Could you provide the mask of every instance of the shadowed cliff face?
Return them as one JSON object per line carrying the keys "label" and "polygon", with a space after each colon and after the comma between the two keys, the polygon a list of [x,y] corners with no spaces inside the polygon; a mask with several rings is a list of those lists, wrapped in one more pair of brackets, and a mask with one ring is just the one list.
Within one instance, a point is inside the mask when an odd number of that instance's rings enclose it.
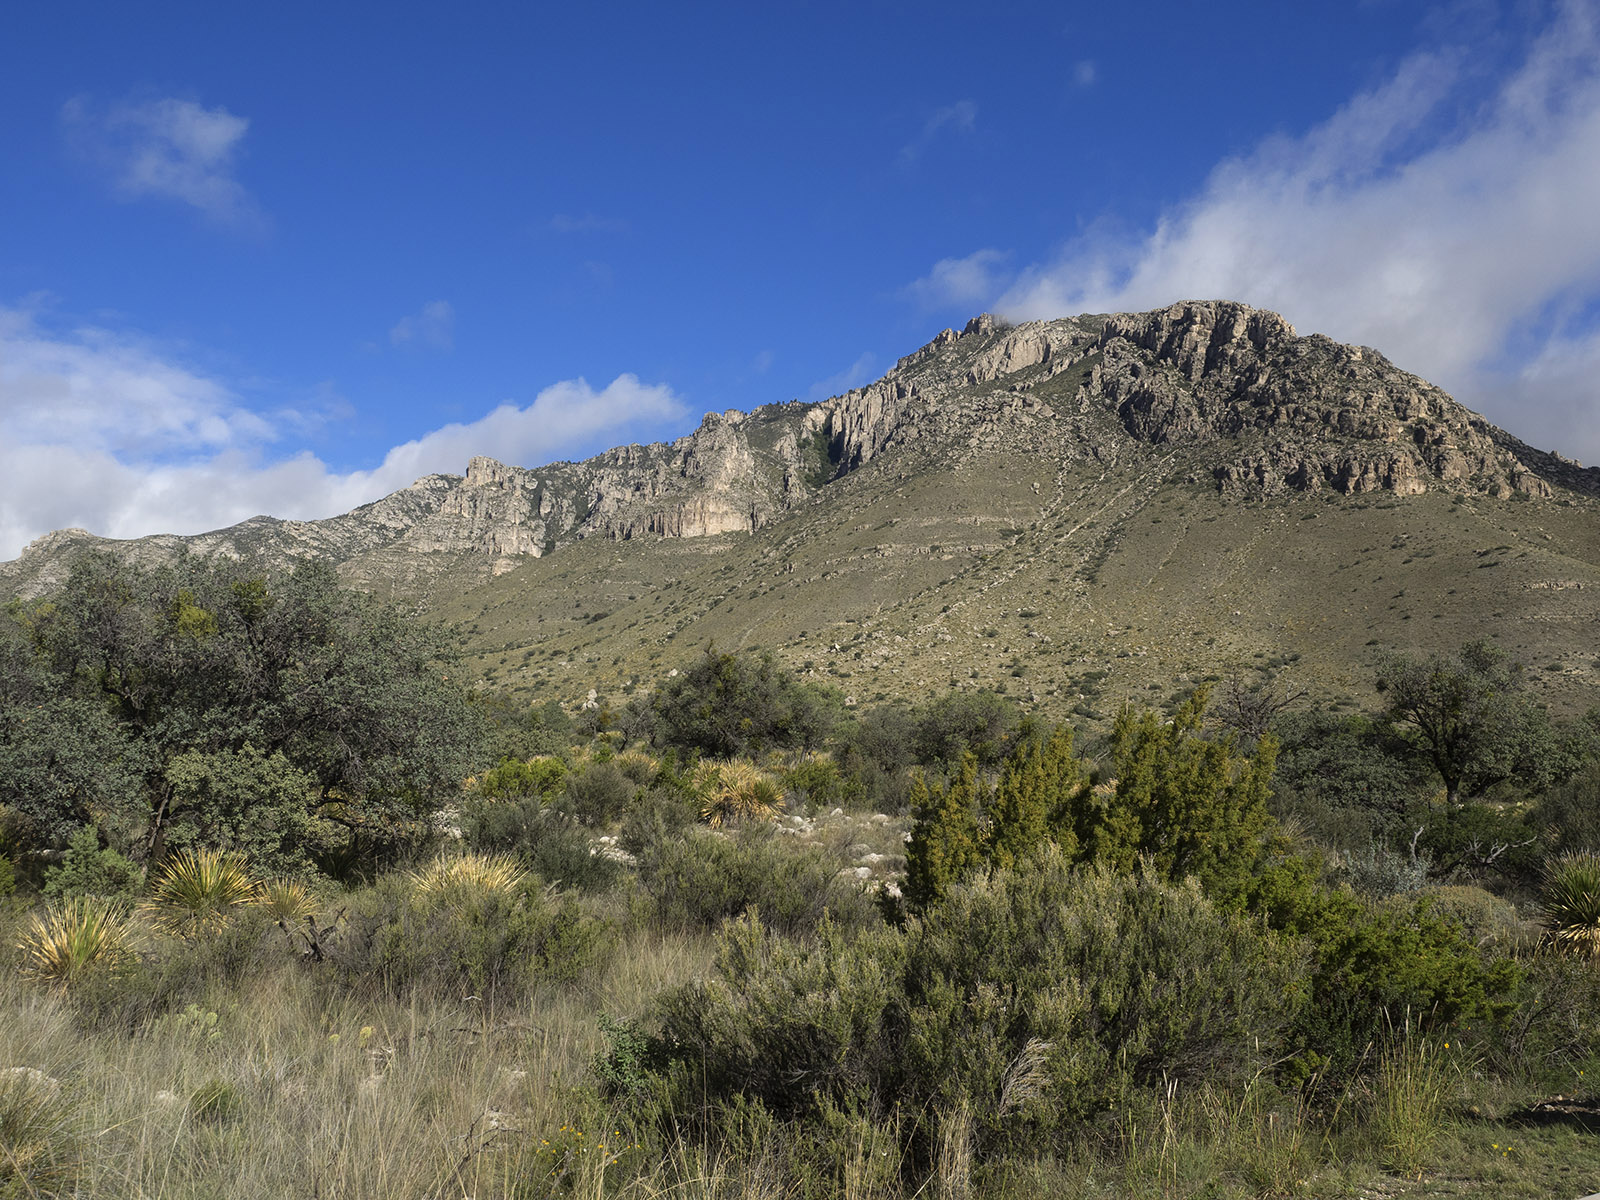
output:
{"label": "shadowed cliff face", "polygon": [[794,403],[709,415],[695,432],[672,443],[618,447],[586,461],[524,468],[477,456],[462,476],[436,475],[345,515],[317,521],[286,521],[264,516],[213,533],[114,542],[74,530],[47,535],[0,569],[0,589],[26,597],[49,589],[78,551],[97,546],[149,563],[169,560],[186,549],[280,566],[305,557],[330,558],[354,585],[405,595],[466,586],[582,539],[691,538],[759,530],[824,495],[830,482],[898,453],[901,472],[954,470],[996,449],[1113,465],[1146,448],[1180,459],[1192,479],[1209,479],[1218,489],[1266,495],[1306,492],[1419,494],[1440,488],[1498,498],[1552,496],[1556,487],[1597,492],[1597,472],[1526,446],[1372,350],[1298,335],[1281,317],[1229,301],[1187,302],[1149,313],[1078,317],[1012,326],[984,314],[959,333],[947,329],[876,382],[816,405]]}

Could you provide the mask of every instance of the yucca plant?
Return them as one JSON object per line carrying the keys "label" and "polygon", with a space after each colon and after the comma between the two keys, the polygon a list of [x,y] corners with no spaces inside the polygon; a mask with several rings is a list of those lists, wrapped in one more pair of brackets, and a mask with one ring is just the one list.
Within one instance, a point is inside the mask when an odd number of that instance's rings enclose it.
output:
{"label": "yucca plant", "polygon": [[27,931],[17,945],[22,954],[24,972],[61,987],[69,987],[95,969],[115,970],[130,963],[134,953],[126,909],[118,902],[90,896],[75,896],[51,905],[43,914],[33,914]]}
{"label": "yucca plant", "polygon": [[713,828],[719,828],[726,822],[750,819],[769,820],[782,811],[784,803],[781,791],[768,776],[747,759],[734,759],[724,763],[710,764],[697,782],[703,787],[705,797],[700,808],[700,818]]}
{"label": "yucca plant", "polygon": [[302,881],[289,878],[279,878],[260,881],[250,902],[263,909],[278,925],[286,927],[298,924],[317,910],[316,900],[308,886]]}
{"label": "yucca plant", "polygon": [[472,898],[498,894],[510,895],[524,882],[527,873],[513,856],[468,853],[456,856],[441,856],[420,870],[409,873],[407,877],[419,897],[453,903]]}
{"label": "yucca plant", "polygon": [[1600,852],[1577,852],[1561,856],[1547,867],[1541,895],[1544,928],[1551,944],[1560,951],[1590,958],[1600,958]]}
{"label": "yucca plant", "polygon": [[152,887],[150,897],[141,907],[152,923],[165,932],[184,936],[208,933],[221,928],[242,907],[248,904],[258,893],[243,856],[214,850],[183,851],[164,863]]}

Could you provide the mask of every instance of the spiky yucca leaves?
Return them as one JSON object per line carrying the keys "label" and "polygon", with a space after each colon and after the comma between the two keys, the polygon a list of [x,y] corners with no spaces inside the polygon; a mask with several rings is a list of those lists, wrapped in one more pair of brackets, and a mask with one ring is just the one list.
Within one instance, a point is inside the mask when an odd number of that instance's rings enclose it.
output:
{"label": "spiky yucca leaves", "polygon": [[713,828],[720,828],[725,822],[745,820],[770,820],[783,810],[784,802],[781,791],[774,781],[747,759],[739,758],[720,763],[704,764],[695,781],[704,796],[700,808],[700,818]]}
{"label": "spiky yucca leaves", "polygon": [[43,914],[33,914],[27,931],[17,945],[23,956],[22,969],[32,976],[63,987],[69,987],[94,969],[115,970],[130,963],[133,957],[132,937],[124,905],[98,897],[76,896],[51,905]]}
{"label": "spiky yucca leaves", "polygon": [[289,878],[280,878],[260,881],[251,902],[261,908],[277,923],[284,926],[297,924],[315,913],[317,908],[316,900],[308,886],[302,881]]}
{"label": "spiky yucca leaves", "polygon": [[456,856],[441,856],[420,870],[408,873],[408,877],[418,897],[452,903],[493,894],[511,894],[524,882],[528,874],[511,855],[489,855],[468,853]]}
{"label": "spiky yucca leaves", "polygon": [[150,897],[140,908],[157,928],[172,934],[184,936],[208,933],[219,929],[243,906],[256,896],[257,887],[242,856],[213,850],[183,851],[164,863],[152,887]]}
{"label": "spiky yucca leaves", "polygon": [[1585,957],[1600,958],[1600,852],[1580,852],[1564,855],[1554,861],[1547,870],[1541,895],[1544,925],[1551,943],[1559,950]]}

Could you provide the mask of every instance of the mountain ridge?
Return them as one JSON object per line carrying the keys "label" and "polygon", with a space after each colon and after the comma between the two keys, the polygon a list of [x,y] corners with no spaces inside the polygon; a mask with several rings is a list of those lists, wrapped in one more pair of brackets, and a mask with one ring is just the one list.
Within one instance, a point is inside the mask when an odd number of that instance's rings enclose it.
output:
{"label": "mountain ridge", "polygon": [[218,531],[117,541],[70,529],[46,534],[0,568],[0,587],[26,598],[58,583],[73,555],[94,547],[150,564],[190,551],[283,566],[303,557],[326,557],[356,586],[401,595],[429,592],[440,580],[487,579],[585,538],[693,537],[758,530],[815,498],[826,485],[888,452],[969,448],[1015,436],[1038,451],[1113,461],[1130,446],[1208,448],[1196,468],[1223,491],[1417,494],[1440,485],[1505,499],[1517,494],[1548,500],[1557,490],[1600,493],[1600,472],[1528,446],[1368,347],[1344,346],[1320,335],[1299,336],[1281,315],[1230,301],[1186,301],[1148,312],[1081,316],[1012,325],[987,313],[942,332],[871,384],[813,404],[794,402],[707,414],[696,430],[669,443],[618,446],[588,459],[527,468],[475,456],[463,475],[435,474],[343,515],[303,522],[261,515]]}

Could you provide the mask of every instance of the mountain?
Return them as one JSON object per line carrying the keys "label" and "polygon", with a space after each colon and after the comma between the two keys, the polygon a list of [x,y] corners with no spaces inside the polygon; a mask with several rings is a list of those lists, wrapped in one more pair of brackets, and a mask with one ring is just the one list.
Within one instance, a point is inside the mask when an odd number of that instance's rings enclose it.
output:
{"label": "mountain", "polygon": [[418,603],[466,626],[479,670],[498,685],[564,695],[592,686],[623,692],[706,646],[760,646],[864,700],[946,686],[993,687],[1093,714],[1116,700],[1193,679],[1276,664],[1331,694],[1361,693],[1377,650],[1492,636],[1534,665],[1539,686],[1564,709],[1598,702],[1592,636],[1600,578],[1600,472],[1526,445],[1372,350],[1299,335],[1278,315],[1229,302],[1187,302],[1144,314],[1092,315],[1012,326],[987,315],[939,335],[873,384],[817,404],[790,403],[708,416],[696,432],[669,444],[619,447],[587,461],[526,468],[475,457],[463,476],[436,475],[343,516],[301,523],[261,517],[209,534],[111,542],[74,530],[47,535],[0,569],[0,589],[31,597],[61,577],[73,554],[92,546],[154,563],[187,549],[281,565],[309,555],[330,558],[350,584]]}

